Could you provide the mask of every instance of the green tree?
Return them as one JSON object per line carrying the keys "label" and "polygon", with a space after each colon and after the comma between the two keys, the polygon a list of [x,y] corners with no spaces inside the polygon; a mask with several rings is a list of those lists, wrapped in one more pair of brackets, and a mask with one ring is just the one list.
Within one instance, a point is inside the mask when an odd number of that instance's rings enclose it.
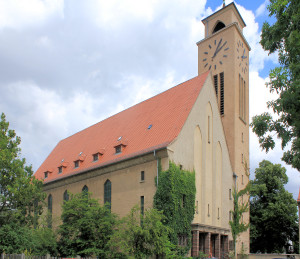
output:
{"label": "green tree", "polygon": [[125,256],[132,256],[135,258],[147,258],[150,256],[160,255],[168,258],[173,255],[172,249],[173,247],[168,238],[168,234],[171,232],[170,228],[166,226],[161,222],[164,217],[163,214],[157,210],[152,208],[145,210],[144,214],[141,214],[141,209],[137,207],[134,207],[127,216],[122,219],[119,223],[117,230],[110,241],[111,247],[113,254],[112,258],[116,258],[116,253],[121,252]]}
{"label": "green tree", "polygon": [[2,225],[0,228],[0,254],[4,253],[9,254],[17,254],[22,253],[27,249],[29,249],[33,247],[33,239],[32,232],[30,228],[26,226],[21,226],[15,222],[11,222],[13,223]]}
{"label": "green tree", "polygon": [[20,158],[21,154],[21,150],[19,147],[21,140],[16,134],[14,130],[9,129],[9,125],[4,114],[2,112],[0,124],[0,253],[19,253],[23,252],[27,249],[34,247],[33,226],[37,227],[39,217],[42,213],[43,203],[46,195],[42,190],[43,183],[34,177],[31,166],[26,166],[26,162],[24,158]]}
{"label": "green tree", "polygon": [[285,190],[284,186],[288,180],[286,173],[286,169],[279,164],[272,164],[271,162],[264,160],[259,164],[259,168],[255,169],[255,179],[251,181],[250,218],[251,231],[250,232],[251,252],[260,252],[264,253],[281,252],[287,251],[290,241],[297,243],[298,237],[297,208],[297,202],[293,199],[292,194]]}
{"label": "green tree", "polygon": [[268,102],[268,107],[271,108],[276,115],[276,120],[268,113],[264,113],[260,115],[253,117],[251,125],[253,131],[259,138],[260,146],[267,152],[275,147],[274,134],[281,140],[281,145],[282,149],[288,147],[288,149],[283,155],[282,160],[296,169],[300,171],[300,101],[300,14],[300,1],[296,0],[271,0],[268,8],[270,16],[276,19],[275,23],[271,25],[265,21],[262,29],[261,42],[262,47],[270,53],[278,52],[280,66],[271,70],[269,75],[270,81],[267,85],[270,89],[270,93],[275,91],[279,96],[276,100]]}
{"label": "green tree", "polygon": [[9,224],[6,224],[0,227],[0,254],[4,253],[9,254],[19,254],[27,252],[32,255],[42,256],[48,254],[57,255],[57,251],[56,236],[52,229],[50,229],[47,227],[42,227],[34,228],[26,226],[21,226],[17,222],[13,222]]}
{"label": "green tree", "polygon": [[9,129],[9,125],[4,114],[1,114],[0,129],[0,226],[11,223],[12,221],[16,221],[21,225],[32,225],[36,223],[39,215],[41,215],[43,202],[45,198],[45,194],[42,190],[43,183],[35,178],[33,175],[32,166],[25,166],[26,160],[20,158],[21,149],[19,147],[21,140],[16,134],[14,130]]}
{"label": "green tree", "polygon": [[241,198],[245,195],[249,195],[250,184],[248,183],[246,187],[238,192],[237,188],[233,188],[233,192],[232,197],[233,195],[234,208],[232,212],[231,210],[232,216],[232,220],[229,221],[229,222],[231,229],[233,239],[234,249],[234,256],[237,253],[236,248],[237,239],[240,234],[245,231],[249,228],[249,223],[245,223],[243,220],[243,215],[244,213],[249,211],[249,201],[243,202]]}
{"label": "green tree", "polygon": [[71,193],[69,201],[65,201],[62,207],[62,216],[61,214],[62,224],[58,227],[58,232],[60,239],[58,243],[59,251],[62,256],[75,256],[80,255],[81,257],[96,256],[103,258],[108,258],[109,250],[108,242],[113,232],[114,227],[116,223],[116,216],[110,212],[106,206],[101,206],[97,200],[91,198],[91,194],[86,192],[73,195]]}
{"label": "green tree", "polygon": [[[180,167],[171,162],[168,170],[164,171],[159,170],[158,186],[154,198],[154,207],[158,210],[163,212],[165,218],[162,222],[172,230],[169,235],[169,239],[176,248],[177,253],[180,255],[185,256],[191,247],[191,224],[194,217],[195,209],[195,196],[196,192],[195,181],[195,174],[192,172],[182,170]],[[178,244],[180,240],[182,241],[180,247]]]}

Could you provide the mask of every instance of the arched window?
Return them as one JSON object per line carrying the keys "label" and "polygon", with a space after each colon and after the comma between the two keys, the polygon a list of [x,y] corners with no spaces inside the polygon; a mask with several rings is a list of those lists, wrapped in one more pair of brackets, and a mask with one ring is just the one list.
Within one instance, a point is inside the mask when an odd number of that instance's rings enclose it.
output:
{"label": "arched window", "polygon": [[82,188],[82,192],[87,193],[88,193],[88,187],[86,185]]}
{"label": "arched window", "polygon": [[53,201],[51,193],[48,197],[48,227],[51,228],[52,228],[52,205]]}
{"label": "arched window", "polygon": [[51,193],[48,197],[48,212],[51,213],[52,213],[52,197]]}
{"label": "arched window", "polygon": [[214,33],[220,30],[225,27],[225,24],[224,23],[219,21],[216,25],[213,31],[213,33]]}
{"label": "arched window", "polygon": [[38,218],[39,210],[38,205],[39,207],[38,200],[39,199],[35,199],[34,202],[34,229],[36,229],[38,224]]}
{"label": "arched window", "polygon": [[111,209],[111,181],[109,180],[107,180],[104,185],[104,204],[108,203],[109,204],[108,207],[110,211]]}
{"label": "arched window", "polygon": [[69,195],[67,190],[66,189],[63,195],[63,199],[64,201],[68,201],[69,199]]}

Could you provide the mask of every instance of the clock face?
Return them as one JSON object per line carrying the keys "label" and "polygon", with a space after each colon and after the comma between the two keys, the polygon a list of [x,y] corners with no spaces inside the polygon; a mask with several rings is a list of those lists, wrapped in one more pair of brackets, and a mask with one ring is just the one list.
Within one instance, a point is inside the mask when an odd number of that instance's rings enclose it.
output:
{"label": "clock face", "polygon": [[204,68],[207,69],[207,67],[210,71],[212,69],[216,70],[217,68],[218,67],[223,65],[223,59],[228,57],[228,52],[229,48],[227,45],[227,41],[223,41],[222,37],[221,39],[217,40],[213,40],[210,44],[209,42],[208,48],[204,53],[204,57],[202,61]]}
{"label": "clock face", "polygon": [[246,50],[243,44],[244,43],[239,40],[237,43],[237,57],[239,66],[241,69],[243,73],[247,73],[246,72],[248,68],[247,58],[246,54],[247,56]]}

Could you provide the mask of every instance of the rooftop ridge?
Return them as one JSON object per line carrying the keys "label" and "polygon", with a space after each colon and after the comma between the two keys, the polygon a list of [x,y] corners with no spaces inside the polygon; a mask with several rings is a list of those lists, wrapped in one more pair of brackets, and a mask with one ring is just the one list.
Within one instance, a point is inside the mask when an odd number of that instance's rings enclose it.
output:
{"label": "rooftop ridge", "polygon": [[[114,163],[114,161],[122,161],[130,158],[135,154],[144,154],[143,152],[163,143],[170,143],[176,139],[182,128],[209,75],[210,71],[204,73],[183,82],[132,106],[73,134],[59,141],[55,147],[36,171],[35,176],[40,179],[45,179],[45,183],[58,179],[62,179],[66,176],[76,175],[80,171],[85,171]],[[94,161],[93,152],[99,148],[105,149],[105,153]],[[73,165],[77,160],[79,152],[83,152],[86,156],[85,159]],[[62,169],[57,169],[63,160],[69,165]],[[49,174],[43,174],[50,168],[54,168],[53,172]],[[120,139],[124,145],[116,145]]]}
{"label": "rooftop ridge", "polygon": [[128,107],[123,110],[111,115],[108,117],[87,127],[74,133],[67,137],[60,140],[57,144],[57,145],[61,142],[67,139],[72,137],[77,134],[95,126],[102,123],[103,122],[120,114],[132,108],[145,102],[149,101],[154,98],[158,96],[174,89],[175,88],[187,83],[187,82],[191,81],[196,78],[204,76],[204,75],[209,73],[209,71],[203,73],[202,74],[189,79],[172,87],[155,95],[144,100],[140,102]]}

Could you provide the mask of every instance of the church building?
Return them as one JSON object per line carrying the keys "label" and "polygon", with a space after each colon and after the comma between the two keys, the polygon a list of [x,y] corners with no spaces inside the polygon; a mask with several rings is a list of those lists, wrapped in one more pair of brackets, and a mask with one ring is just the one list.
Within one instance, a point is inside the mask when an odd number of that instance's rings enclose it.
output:
{"label": "church building", "polygon": [[[197,43],[198,49],[198,75],[193,78],[104,120],[60,141],[36,172],[35,177],[44,180],[44,190],[47,194],[48,209],[52,213],[53,223],[60,217],[63,201],[68,199],[68,192],[77,193],[85,190],[91,192],[93,197],[103,203],[110,202],[111,211],[122,217],[129,213],[130,209],[137,204],[145,208],[153,206],[153,198],[156,191],[155,180],[158,174],[159,160],[163,171],[169,168],[169,162],[173,162],[186,170],[195,171],[196,194],[195,203],[195,213],[192,225],[192,243],[191,256],[197,256],[200,251],[217,258],[228,255],[232,240],[229,222],[233,208],[233,188],[243,189],[248,182],[249,152],[249,55],[250,47],[243,35],[243,28],[246,26],[235,4],[231,3],[202,20],[205,27],[205,38]],[[237,252],[249,252],[249,230],[240,235]],[[244,213],[243,222],[249,222],[249,213]],[[244,201],[249,197],[243,197]]]}

